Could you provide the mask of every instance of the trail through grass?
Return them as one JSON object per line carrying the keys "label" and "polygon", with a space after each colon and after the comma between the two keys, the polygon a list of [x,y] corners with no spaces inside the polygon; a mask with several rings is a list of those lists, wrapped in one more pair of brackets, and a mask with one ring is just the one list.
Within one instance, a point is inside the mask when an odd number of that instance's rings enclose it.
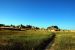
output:
{"label": "trail through grass", "polygon": [[48,50],[75,50],[75,32],[57,32],[56,34],[55,43],[54,41],[54,46],[50,49]]}
{"label": "trail through grass", "polygon": [[[0,31],[0,50],[4,49],[3,50],[15,50],[18,49],[18,50],[33,50],[34,49],[35,50],[35,48],[37,48],[38,47],[38,50],[42,49],[40,47],[44,45],[39,45],[48,39],[51,38],[52,36],[51,32],[48,32],[48,31],[40,31],[40,30],[34,31],[34,30],[28,30],[28,31]],[[38,46],[39,46],[39,47]]]}

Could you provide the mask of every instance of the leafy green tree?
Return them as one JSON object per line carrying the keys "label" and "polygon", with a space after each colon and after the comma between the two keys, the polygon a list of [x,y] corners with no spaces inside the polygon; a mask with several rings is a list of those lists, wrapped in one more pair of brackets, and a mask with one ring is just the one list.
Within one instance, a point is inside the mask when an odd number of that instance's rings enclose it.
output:
{"label": "leafy green tree", "polygon": [[52,30],[50,29],[60,30],[58,26],[51,26],[49,27],[46,28],[49,29]]}
{"label": "leafy green tree", "polygon": [[5,24],[0,24],[0,28],[2,26],[5,26]]}
{"label": "leafy green tree", "polygon": [[57,26],[50,26],[53,28],[59,29],[59,27]]}
{"label": "leafy green tree", "polygon": [[32,26],[30,25],[26,25],[27,28],[32,28]]}
{"label": "leafy green tree", "polygon": [[35,29],[41,29],[39,27],[35,27]]}
{"label": "leafy green tree", "polygon": [[21,24],[20,26],[21,28],[25,28],[25,26]]}
{"label": "leafy green tree", "polygon": [[14,27],[16,26],[11,24],[11,25],[9,26]]}

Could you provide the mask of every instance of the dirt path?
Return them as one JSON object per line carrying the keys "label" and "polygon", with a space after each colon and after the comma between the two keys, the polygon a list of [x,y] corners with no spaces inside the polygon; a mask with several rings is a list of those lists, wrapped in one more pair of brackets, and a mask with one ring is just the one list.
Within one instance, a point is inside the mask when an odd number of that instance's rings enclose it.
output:
{"label": "dirt path", "polygon": [[51,42],[45,50],[54,50],[54,48],[53,48],[55,44],[54,41],[51,45]]}
{"label": "dirt path", "polygon": [[51,46],[49,45],[47,49],[44,50],[56,50],[54,49],[55,43],[54,41]]}
{"label": "dirt path", "polygon": [[53,47],[55,45],[54,41],[55,43],[55,39],[56,35],[57,34],[53,33],[54,35],[52,39],[52,40],[44,50],[54,50]]}

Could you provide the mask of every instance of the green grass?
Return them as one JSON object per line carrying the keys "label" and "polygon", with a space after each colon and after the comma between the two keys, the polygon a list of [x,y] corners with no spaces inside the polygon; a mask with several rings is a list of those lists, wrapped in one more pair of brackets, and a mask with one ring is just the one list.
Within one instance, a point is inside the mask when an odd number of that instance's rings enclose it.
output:
{"label": "green grass", "polygon": [[[10,50],[14,48],[20,47],[21,48],[17,50],[24,50],[22,49],[27,50],[37,50],[34,48],[38,48],[38,50],[43,50],[40,48],[44,45],[42,43],[52,37],[52,33],[45,30],[45,31],[40,30],[42,31],[38,30],[34,31],[35,30],[21,31],[12,31],[6,30],[4,31],[0,31],[0,50],[6,50],[4,49]],[[56,32],[55,42],[54,43],[53,50],[75,50],[75,32]],[[14,50],[16,50],[15,48]]]}
{"label": "green grass", "polygon": [[53,48],[55,49],[53,50],[75,50],[75,32],[57,32],[56,39],[55,40],[55,44]]}
{"label": "green grass", "polygon": [[18,46],[19,47],[21,47],[21,49],[30,50],[34,49],[35,47],[36,49],[38,45],[39,46],[39,50],[41,45],[39,44],[44,43],[42,42],[46,40],[52,36],[51,32],[45,31],[35,30],[37,31],[32,30],[24,31],[11,31],[7,30],[5,31],[0,31],[0,50],[5,48],[10,50]]}

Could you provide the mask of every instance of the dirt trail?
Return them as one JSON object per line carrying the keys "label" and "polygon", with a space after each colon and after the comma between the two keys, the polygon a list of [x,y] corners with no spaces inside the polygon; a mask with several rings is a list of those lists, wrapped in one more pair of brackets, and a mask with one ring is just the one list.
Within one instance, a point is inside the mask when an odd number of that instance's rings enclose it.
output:
{"label": "dirt trail", "polygon": [[53,47],[55,45],[54,41],[55,43],[55,39],[56,35],[57,34],[53,33],[54,35],[51,41],[44,50],[54,50]]}

